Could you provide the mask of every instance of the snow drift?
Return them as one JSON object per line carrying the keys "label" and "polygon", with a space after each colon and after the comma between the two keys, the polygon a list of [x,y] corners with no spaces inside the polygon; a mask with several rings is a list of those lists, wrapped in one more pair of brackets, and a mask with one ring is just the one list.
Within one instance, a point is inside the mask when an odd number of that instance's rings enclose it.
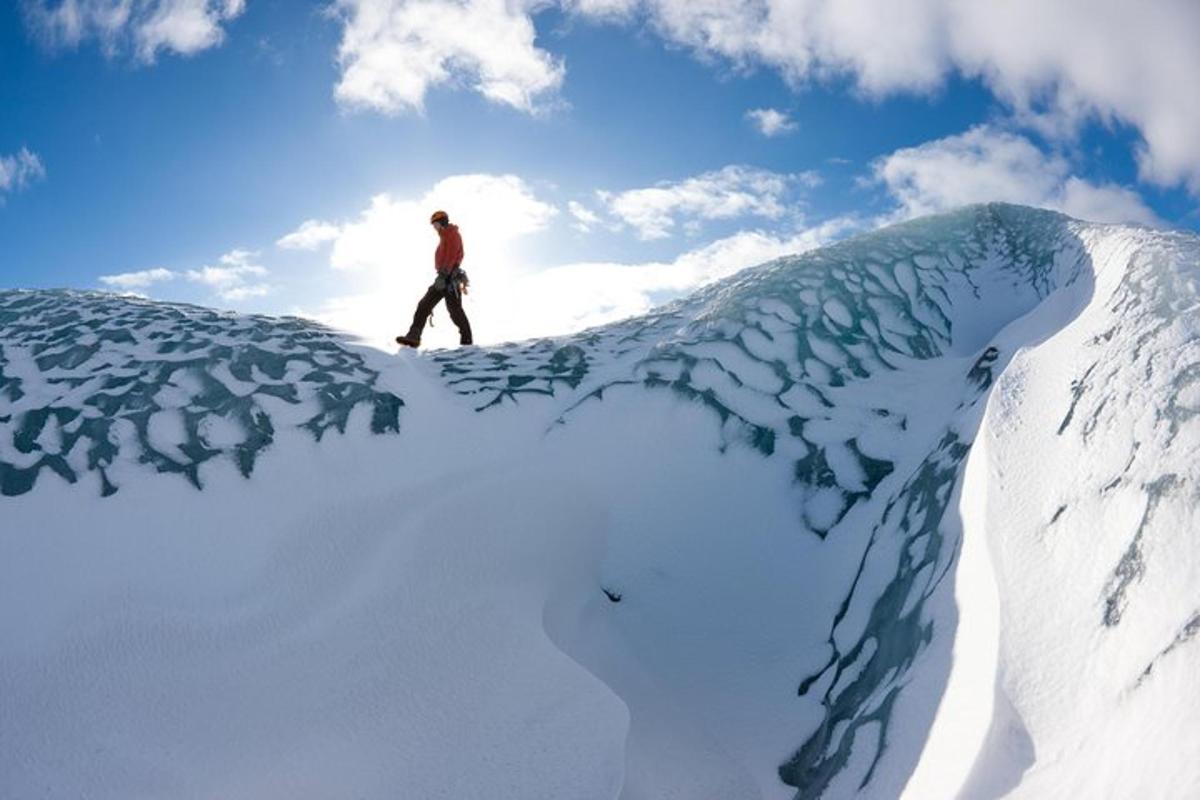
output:
{"label": "snow drift", "polygon": [[992,204],[916,221],[743,272],[649,315],[560,339],[419,355],[379,353],[304,320],[247,317],[95,293],[0,291],[0,794],[13,797],[332,797],[693,798],[1188,796],[1199,793],[1200,548],[1196,548],[1200,395],[1200,240],[1191,235],[1078,222],[1050,212]]}

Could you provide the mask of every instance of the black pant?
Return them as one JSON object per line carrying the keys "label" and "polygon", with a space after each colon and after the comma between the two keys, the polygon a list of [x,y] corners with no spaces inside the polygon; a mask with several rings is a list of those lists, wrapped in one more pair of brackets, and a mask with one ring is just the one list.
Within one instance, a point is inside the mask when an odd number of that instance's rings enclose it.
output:
{"label": "black pant", "polygon": [[409,337],[419,341],[427,320],[438,303],[444,298],[451,318],[458,329],[460,334],[460,344],[469,345],[473,343],[471,327],[463,309],[460,295],[456,292],[440,289],[436,283],[431,285],[419,303],[413,317],[412,325],[408,333]]}

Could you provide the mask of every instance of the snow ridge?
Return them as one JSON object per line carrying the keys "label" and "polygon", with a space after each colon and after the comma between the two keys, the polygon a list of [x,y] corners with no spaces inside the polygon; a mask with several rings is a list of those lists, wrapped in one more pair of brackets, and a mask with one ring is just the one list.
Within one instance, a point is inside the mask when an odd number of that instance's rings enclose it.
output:
{"label": "snow ridge", "polygon": [[[91,475],[101,490],[88,507],[97,519],[126,520],[151,486],[144,467],[188,478],[162,489],[204,521],[241,502],[265,506],[214,559],[241,565],[248,548],[276,567],[232,578],[183,581],[213,606],[240,609],[226,631],[161,644],[192,669],[217,668],[238,703],[219,742],[174,723],[206,717],[202,702],[165,675],[155,690],[165,709],[124,705],[123,752],[136,753],[140,729],[160,732],[144,749],[167,748],[171,767],[142,780],[136,756],[106,768],[80,756],[108,733],[21,703],[9,715],[51,742],[60,724],[83,744],[43,764],[19,727],[0,729],[26,760],[0,764],[16,792],[69,762],[74,786],[105,785],[118,797],[152,785],[158,794],[243,796],[313,785],[273,774],[271,765],[320,745],[319,728],[279,728],[281,755],[266,746],[218,791],[208,780],[226,746],[263,741],[263,720],[327,718],[390,754],[367,761],[333,749],[319,784],[362,796],[428,796],[765,798],[1075,796],[1185,796],[1200,788],[1200,739],[1186,711],[1195,707],[1200,560],[1182,532],[1198,529],[1200,470],[1200,245],[1195,236],[1081,223],[1053,213],[995,203],[926,218],[748,270],[648,315],[564,338],[395,358],[357,348],[310,322],[245,318],[92,293],[0,293],[0,481],[19,519],[46,522],[81,549],[57,500]],[[0,678],[41,698],[82,682],[47,630],[73,641],[65,607],[87,608],[106,592],[84,581],[40,623],[0,616],[0,635],[17,655],[0,658]],[[49,569],[11,538],[0,538],[0,592]],[[163,635],[120,603],[106,620],[138,641]],[[112,652],[108,680],[125,687],[127,652]],[[264,689],[280,672],[303,688],[280,697]],[[257,619],[264,645],[244,645],[241,618]],[[284,599],[271,606],[256,598],[265,573]],[[114,585],[145,585],[145,571],[113,570]],[[462,742],[480,765],[463,768],[450,750]],[[266,498],[288,498],[294,512],[268,511]],[[30,606],[11,588],[0,609]],[[350,681],[336,710],[320,701]],[[244,479],[213,480],[231,462]]]}

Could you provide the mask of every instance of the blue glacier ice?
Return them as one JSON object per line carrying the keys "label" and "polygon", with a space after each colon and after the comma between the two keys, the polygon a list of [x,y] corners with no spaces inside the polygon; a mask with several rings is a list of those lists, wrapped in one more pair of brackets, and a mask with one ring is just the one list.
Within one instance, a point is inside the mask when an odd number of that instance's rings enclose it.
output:
{"label": "blue glacier ice", "polygon": [[[318,440],[331,428],[344,432],[350,412],[360,404],[370,405],[374,433],[398,432],[401,398],[374,388],[377,373],[364,367],[362,357],[343,346],[330,331],[302,319],[245,318],[194,307],[77,291],[4,291],[0,295],[0,418],[12,456],[0,460],[0,492],[10,496],[30,491],[44,469],[74,483],[87,470],[98,473],[104,495],[117,491],[105,469],[121,453],[164,473],[179,473],[200,489],[199,466],[214,457],[229,457],[248,478],[260,451],[272,443],[276,426],[264,397],[308,409],[301,425]],[[177,415],[184,432],[169,453],[152,441],[149,422],[157,415]],[[205,429],[213,420],[235,430],[232,442],[215,442]]]}
{"label": "blue glacier ice", "polygon": [[[197,776],[227,763],[226,740],[257,751],[220,790],[251,795],[292,786],[271,767],[311,746],[327,760],[319,779],[357,796],[453,796],[700,797],[1093,796],[1200,792],[1198,694],[1200,562],[1196,549],[1200,396],[1200,240],[1187,234],[1079,222],[1052,212],[994,203],[909,222],[744,271],[641,317],[567,336],[418,355],[376,353],[308,320],[242,316],[86,291],[0,291],[0,511],[5,511],[0,631],[0,682],[9,698],[66,696],[90,711],[41,714],[38,703],[0,699],[0,787],[17,797],[57,773],[63,786],[113,797],[146,792],[203,796]],[[40,618],[30,581],[68,580],[38,547],[35,528],[52,532],[53,548],[153,535],[138,510],[159,492],[192,519],[189,536],[232,524],[238,536],[190,564],[178,598],[148,577],[156,563],[109,563],[113,583],[83,581]],[[148,682],[156,702],[121,709],[122,725],[110,730],[73,649],[92,628],[141,632],[101,652],[118,698],[148,650],[230,675],[207,691],[239,697],[219,741],[209,727],[205,697],[162,675]],[[443,635],[449,605],[501,614],[475,635]],[[258,744],[276,714],[280,729],[315,731],[283,752]],[[430,717],[404,685],[428,679],[450,698]],[[230,585],[196,575],[258,557],[263,568]],[[448,746],[468,729],[473,754],[438,772]],[[139,742],[153,731],[178,745],[144,744],[159,756],[152,770],[139,760]],[[490,673],[502,702],[461,700]],[[346,679],[357,687],[332,711],[318,700]],[[356,754],[325,744],[327,726],[362,744]],[[205,608],[204,636],[190,637],[189,603]],[[179,615],[178,629],[153,621],[158,607]],[[117,753],[101,763],[87,757],[93,747]],[[345,645],[322,650],[322,630]],[[115,585],[130,601],[106,606]]]}

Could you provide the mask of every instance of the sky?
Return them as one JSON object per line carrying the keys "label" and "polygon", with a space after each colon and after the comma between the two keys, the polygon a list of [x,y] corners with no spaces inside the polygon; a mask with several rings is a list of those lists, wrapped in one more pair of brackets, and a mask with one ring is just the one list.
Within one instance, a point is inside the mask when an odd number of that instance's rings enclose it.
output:
{"label": "sky", "polygon": [[[558,334],[634,315],[742,268],[897,221],[974,202],[1001,200],[1055,209],[1085,219],[1200,230],[1200,4],[1192,0],[1008,0],[334,0],[14,0],[0,10],[0,287],[104,289],[243,312],[308,315],[383,345],[406,329],[416,302],[433,276],[431,212],[443,208],[461,228],[472,289],[466,304],[479,344]],[[425,340],[435,347],[457,341],[446,313],[439,309]]]}

